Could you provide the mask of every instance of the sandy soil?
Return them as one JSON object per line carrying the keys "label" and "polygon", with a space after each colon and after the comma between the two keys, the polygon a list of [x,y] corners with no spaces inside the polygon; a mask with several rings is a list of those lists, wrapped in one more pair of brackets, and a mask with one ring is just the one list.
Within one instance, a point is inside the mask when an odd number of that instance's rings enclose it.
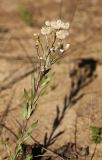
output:
{"label": "sandy soil", "polygon": [[[78,146],[89,146],[90,154],[85,158],[89,160],[93,152],[95,144],[91,140],[92,134],[89,126],[95,126],[102,127],[102,79],[102,65],[101,67],[102,59],[102,0],[66,0],[62,7],[62,11],[60,11],[60,4],[58,0],[41,0],[43,1],[35,0],[23,0],[19,1],[15,0],[0,0],[0,125],[1,123],[0,132],[2,138],[10,142],[13,147],[16,141],[17,125],[15,120],[15,116],[18,121],[22,121],[23,97],[23,90],[25,87],[28,91],[30,89],[31,79],[34,72],[36,63],[34,59],[34,46],[33,33],[39,30],[39,29],[43,24],[46,19],[58,18],[61,15],[64,20],[69,20],[71,24],[69,42],[71,46],[68,52],[68,56],[62,59],[61,62],[53,67],[53,71],[56,73],[49,87],[46,92],[46,94],[42,96],[39,102],[39,106],[32,120],[38,119],[39,121],[38,125],[33,134],[36,140],[43,144],[45,133],[47,132],[48,136],[50,136],[55,118],[56,118],[56,110],[59,106],[60,114],[61,116],[63,109],[66,104],[65,100],[65,96],[68,104],[68,98],[71,92],[71,86],[74,82],[74,89],[77,87],[79,78],[83,77],[82,81],[77,94],[73,97],[73,103],[67,108],[62,120],[60,124],[56,130],[55,129],[54,135],[61,131],[65,130],[64,131],[49,148],[54,149],[60,146],[69,142],[75,142],[75,138]],[[19,15],[18,11],[19,5],[23,5],[30,11],[33,16],[34,26],[30,27],[26,25]],[[96,153],[93,159],[96,160],[102,160],[102,144],[99,144],[97,148]],[[85,65],[81,68],[77,68],[79,63],[83,63],[83,59],[90,60],[91,58],[91,63],[95,62],[94,64],[94,68],[91,68],[90,64]],[[1,144],[0,151],[0,155],[2,158],[6,156],[5,155],[4,149]],[[77,72],[74,76],[70,74],[74,71],[72,70],[77,70]],[[92,72],[90,76],[84,71]]]}

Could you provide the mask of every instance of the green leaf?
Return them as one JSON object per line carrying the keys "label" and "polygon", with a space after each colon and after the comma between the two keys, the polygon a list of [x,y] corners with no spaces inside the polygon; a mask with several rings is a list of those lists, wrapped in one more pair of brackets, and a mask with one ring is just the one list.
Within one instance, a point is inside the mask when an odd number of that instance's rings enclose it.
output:
{"label": "green leaf", "polygon": [[40,93],[41,97],[46,91],[46,89],[52,78],[54,74],[53,72],[52,74],[48,75],[47,74],[43,80],[42,80],[41,84],[41,88],[42,88]]}
{"label": "green leaf", "polygon": [[27,111],[27,115],[26,118],[29,119],[31,115],[32,110],[32,106],[30,104]]}
{"label": "green leaf", "polygon": [[51,61],[51,65],[55,64],[55,63],[59,64],[60,63],[59,59],[52,59]]}
{"label": "green leaf", "polygon": [[6,150],[9,156],[12,157],[11,155],[11,151],[8,145],[6,144],[5,143]]}
{"label": "green leaf", "polygon": [[9,146],[10,145],[5,144],[5,146],[8,156],[9,154],[10,160],[14,160],[15,156],[12,155],[12,152]]}
{"label": "green leaf", "polygon": [[17,144],[15,157],[22,154],[22,145],[23,141],[22,136],[23,135],[19,136],[18,144]]}
{"label": "green leaf", "polygon": [[18,137],[21,137],[22,135],[22,126],[20,126],[19,129],[18,133]]}
{"label": "green leaf", "polygon": [[26,118],[27,118],[28,112],[29,104],[30,103],[26,102],[24,109],[23,117]]}
{"label": "green leaf", "polygon": [[37,104],[34,105],[36,106],[32,108],[31,113],[31,117],[32,115],[35,111],[37,106]]}
{"label": "green leaf", "polygon": [[96,127],[93,127],[92,125],[91,129],[94,135],[95,133],[95,135],[99,134],[100,128]]}
{"label": "green leaf", "polygon": [[33,78],[32,81],[32,94],[31,97],[33,101],[35,97],[35,78]]}
{"label": "green leaf", "polygon": [[29,101],[30,98],[26,89],[24,87],[24,96],[27,102],[28,101]]}
{"label": "green leaf", "polygon": [[44,86],[46,87],[42,89],[40,93],[40,96],[43,96],[46,92],[46,90],[47,86]]}
{"label": "green leaf", "polygon": [[39,80],[40,79],[40,75],[39,72],[35,72],[34,75],[35,82]]}
{"label": "green leaf", "polygon": [[101,143],[102,141],[102,136],[101,138],[102,134],[102,128],[100,127],[91,127],[92,133],[93,133],[92,137],[92,141],[95,143]]}
{"label": "green leaf", "polygon": [[26,160],[32,160],[32,156],[31,155],[27,155]]}
{"label": "green leaf", "polygon": [[102,134],[102,126],[100,129],[100,134]]}
{"label": "green leaf", "polygon": [[37,120],[36,122],[32,123],[30,127],[28,128],[26,132],[26,136],[25,139],[27,139],[31,136],[33,129],[37,126],[38,122]]}
{"label": "green leaf", "polygon": [[31,13],[27,10],[28,9],[23,6],[20,6],[18,12],[19,10],[19,14],[21,18],[27,25],[32,26],[33,26],[33,21]]}
{"label": "green leaf", "polygon": [[50,63],[50,56],[51,58],[50,54],[46,56],[46,61],[45,68],[47,68],[48,70]]}
{"label": "green leaf", "polygon": [[41,87],[43,88],[47,86],[51,80],[53,75],[51,74],[52,75],[48,75],[42,80]]}
{"label": "green leaf", "polygon": [[95,143],[101,143],[102,142],[102,138],[101,137],[93,136],[92,137],[92,141]]}

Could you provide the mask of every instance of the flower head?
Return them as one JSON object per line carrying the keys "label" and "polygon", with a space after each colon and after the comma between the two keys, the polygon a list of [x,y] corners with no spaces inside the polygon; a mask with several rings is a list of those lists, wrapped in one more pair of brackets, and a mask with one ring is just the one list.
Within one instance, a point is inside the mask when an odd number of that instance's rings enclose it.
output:
{"label": "flower head", "polygon": [[62,40],[66,38],[69,34],[69,32],[65,30],[61,30],[56,32],[56,36],[57,38]]}
{"label": "flower head", "polygon": [[59,20],[54,21],[56,20],[52,21],[51,22],[51,27],[54,29],[60,29],[62,25],[63,22],[59,19]]}
{"label": "flower head", "polygon": [[70,44],[63,44],[63,42],[58,42],[57,46],[56,47],[56,51],[60,51],[62,53],[67,50],[69,49]]}
{"label": "flower head", "polygon": [[61,28],[66,30],[69,29],[69,23],[68,22],[64,23],[64,22],[61,24]]}
{"label": "flower head", "polygon": [[69,29],[69,23],[67,22],[65,23],[59,19],[58,20],[54,20],[50,22],[48,21],[47,21],[44,23],[48,26],[51,26],[52,28],[57,30],[60,29],[65,29],[65,30]]}
{"label": "flower head", "polygon": [[[37,53],[40,45],[40,49],[41,47],[43,54],[44,52],[44,56],[46,56],[45,54],[46,50],[48,51],[48,55],[54,53],[54,54],[59,52],[60,53],[64,53],[68,48],[69,50],[69,44],[66,44],[65,41],[66,38],[69,34],[69,30],[68,32],[69,26],[69,22],[63,22],[62,20],[58,19],[59,20],[45,21],[45,25],[41,28],[41,32],[40,34],[34,34],[34,36],[36,40],[36,42],[35,46],[37,50]],[[44,39],[45,44],[46,42],[46,45],[45,45],[41,42],[42,38],[40,38],[40,37],[41,33],[43,37]],[[40,57],[40,62],[41,60],[44,57]],[[49,41],[53,41],[50,43],[53,45],[48,44],[51,42]],[[48,57],[47,58],[48,60]]]}
{"label": "flower head", "polygon": [[49,21],[45,21],[45,25],[49,27],[51,26],[51,22]]}
{"label": "flower head", "polygon": [[65,50],[65,51],[69,49],[70,45],[69,43],[67,44],[66,44],[64,48]]}
{"label": "flower head", "polygon": [[43,27],[42,26],[41,33],[43,35],[48,35],[52,32],[52,28],[50,27],[45,27],[47,26]]}

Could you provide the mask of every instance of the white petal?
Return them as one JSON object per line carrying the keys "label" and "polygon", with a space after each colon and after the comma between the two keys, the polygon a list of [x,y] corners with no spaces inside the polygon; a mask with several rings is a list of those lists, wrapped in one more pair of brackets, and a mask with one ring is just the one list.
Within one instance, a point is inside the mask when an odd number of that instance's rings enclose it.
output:
{"label": "white petal", "polygon": [[47,26],[51,26],[51,22],[49,21],[45,21],[45,25]]}
{"label": "white petal", "polygon": [[54,29],[60,29],[60,21],[58,20],[56,21],[51,21],[51,27]]}
{"label": "white petal", "polygon": [[46,35],[50,34],[52,32],[52,28],[50,27],[42,27],[41,32],[41,34]]}
{"label": "white petal", "polygon": [[70,44],[66,44],[65,49],[66,50],[68,50],[70,46]]}
{"label": "white petal", "polygon": [[65,39],[69,34],[69,32],[65,30],[61,30],[56,32],[56,37],[59,39]]}

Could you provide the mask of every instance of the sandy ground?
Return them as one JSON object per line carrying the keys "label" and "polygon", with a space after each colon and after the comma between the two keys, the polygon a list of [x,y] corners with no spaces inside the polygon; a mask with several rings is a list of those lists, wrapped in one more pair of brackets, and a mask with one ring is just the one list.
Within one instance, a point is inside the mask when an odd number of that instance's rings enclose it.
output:
{"label": "sandy ground", "polygon": [[[0,131],[1,137],[6,138],[10,143],[12,147],[16,141],[17,127],[15,116],[18,121],[22,121],[23,97],[23,89],[25,88],[29,91],[31,83],[31,78],[34,72],[36,63],[34,59],[34,46],[33,33],[39,30],[42,25],[46,19],[58,18],[61,15],[64,20],[68,20],[71,22],[69,42],[71,46],[68,52],[68,56],[62,59],[61,62],[53,67],[53,71],[56,73],[49,87],[46,92],[46,94],[42,96],[39,102],[39,106],[32,120],[38,119],[39,121],[38,125],[33,134],[34,137],[41,143],[43,143],[46,131],[49,137],[50,136],[54,120],[56,117],[56,108],[60,107],[59,108],[61,116],[62,111],[65,106],[65,95],[67,99],[70,94],[71,90],[71,85],[74,80],[76,86],[77,85],[77,81],[80,76],[83,76],[83,84],[78,93],[75,97],[75,103],[69,107],[66,111],[60,124],[55,131],[54,135],[59,132],[64,130],[64,133],[59,136],[56,140],[54,144],[50,146],[51,149],[55,149],[60,146],[69,142],[75,142],[75,136],[76,138],[77,145],[82,146],[89,146],[90,152],[89,156],[85,158],[89,160],[93,152],[95,146],[91,140],[92,132],[91,134],[90,126],[95,126],[102,127],[102,97],[102,68],[101,64],[102,60],[102,1],[100,0],[66,0],[62,7],[62,11],[60,11],[60,4],[58,0],[41,0],[43,1],[35,0],[23,0],[19,1],[15,0],[0,0],[0,117],[1,129]],[[77,68],[79,62],[82,62],[83,59],[95,61],[94,68],[90,77],[86,76],[84,72],[84,67],[79,69],[77,72],[79,76],[75,75],[71,77],[70,74],[72,70]],[[23,20],[19,17],[18,10],[19,5],[24,5],[30,11],[33,16],[34,26],[32,27],[27,26]],[[102,160],[102,144],[99,144],[97,148],[96,153],[93,159],[96,160]],[[1,158],[5,156],[5,152],[1,144],[0,154]],[[88,68],[90,71],[90,64]]]}

